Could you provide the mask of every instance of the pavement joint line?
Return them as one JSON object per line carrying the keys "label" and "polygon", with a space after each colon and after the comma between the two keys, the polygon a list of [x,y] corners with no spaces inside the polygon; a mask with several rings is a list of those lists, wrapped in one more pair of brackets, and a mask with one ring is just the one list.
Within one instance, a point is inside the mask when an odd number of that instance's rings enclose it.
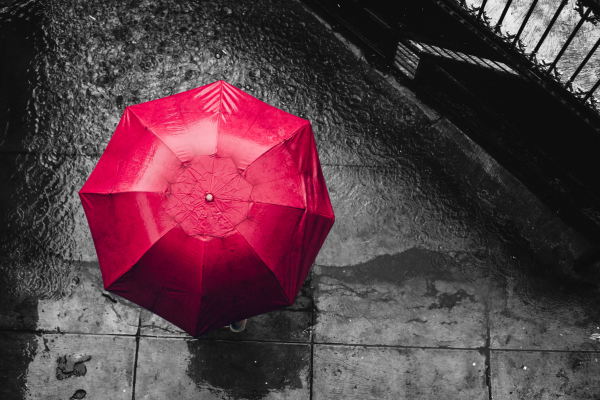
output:
{"label": "pavement joint line", "polygon": [[[195,339],[190,337],[145,335],[140,334],[140,338],[164,339],[173,340],[185,340],[190,341],[195,340],[199,342],[229,342],[252,343],[267,343],[294,345],[315,345],[345,347],[387,348],[398,349],[450,350],[457,351],[480,351],[485,350],[485,346],[479,347],[467,347],[459,348],[453,347],[387,345],[381,344],[343,343],[336,342],[298,341],[264,340],[256,340],[248,339],[244,340],[224,339]],[[91,333],[77,332],[64,332],[41,330],[18,330],[0,329],[0,334],[34,334],[83,336],[110,337],[121,337],[136,338],[136,334]],[[546,353],[581,353],[600,354],[600,350],[592,350],[574,349],[570,350],[556,349],[510,349],[488,348],[492,352],[523,352]]]}
{"label": "pavement joint line", "polygon": [[55,335],[67,335],[92,336],[96,336],[100,337],[104,336],[111,337],[118,337],[116,336],[136,338],[136,335],[134,334],[105,333],[97,333],[75,332],[52,331],[48,330],[28,330],[24,329],[16,330],[4,329],[0,329],[0,334],[8,333],[21,334],[32,334]]}
{"label": "pavement joint line", "polygon": [[[485,351],[485,346],[472,348],[468,347],[461,348],[451,347],[416,346],[386,345],[381,344],[375,345],[363,344],[357,343],[357,344],[314,342],[317,345],[341,347],[355,347],[376,348],[409,349],[438,350],[467,351],[479,351],[477,352]],[[600,354],[600,350],[595,351],[587,350],[567,350],[545,349],[497,349],[491,348],[488,350],[498,352],[525,352],[546,353],[544,352],[553,353],[581,353]]]}
{"label": "pavement joint line", "polygon": [[585,350],[577,349],[569,350],[547,349],[498,349],[490,348],[490,352],[522,352],[545,353],[581,353],[600,354],[600,349],[595,351],[589,350]]}
{"label": "pavement joint line", "polygon": [[138,357],[139,353],[140,341],[140,336],[142,324],[142,314],[140,311],[138,318],[138,328],[136,334],[136,349],[135,353],[133,370],[132,387],[132,400],[135,400],[135,393],[137,374]]}
{"label": "pavement joint line", "polygon": [[313,328],[316,324],[315,302],[314,299],[314,288],[312,285],[314,278],[314,268],[317,262],[314,262],[310,270],[311,282],[310,301],[311,299],[311,323],[309,331],[310,345],[310,364],[309,387],[309,400],[313,400],[314,363],[314,330]]}
{"label": "pavement joint line", "polygon": [[289,341],[263,340],[258,340],[248,339],[244,340],[226,339],[218,339],[214,338],[206,339],[196,339],[191,337],[173,336],[166,336],[144,335],[140,335],[141,338],[149,339],[168,340],[176,340],[191,341],[195,341],[199,343],[206,342],[218,342],[241,343],[263,343],[267,344],[271,343],[275,344],[294,345],[310,345],[310,342],[306,341],[305,342]]}
{"label": "pavement joint line", "polygon": [[375,344],[351,343],[327,342],[314,342],[315,345],[329,346],[340,347],[363,347],[367,348],[396,349],[412,349],[435,350],[441,350],[464,351],[476,351],[481,352],[485,347],[473,347],[475,348],[467,347],[460,348],[452,347],[448,347],[420,346],[407,346],[397,345]]}
{"label": "pavement joint line", "polygon": [[484,301],[485,313],[485,326],[486,330],[485,345],[481,352],[485,355],[485,360],[484,362],[486,366],[485,376],[486,384],[488,388],[488,396],[489,400],[493,400],[492,380],[492,376],[491,347],[491,333],[490,310],[490,300]]}

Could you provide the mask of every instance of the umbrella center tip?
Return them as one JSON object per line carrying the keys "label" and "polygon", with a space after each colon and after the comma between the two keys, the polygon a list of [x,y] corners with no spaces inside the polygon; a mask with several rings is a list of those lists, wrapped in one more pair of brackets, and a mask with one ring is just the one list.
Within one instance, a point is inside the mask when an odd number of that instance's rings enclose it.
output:
{"label": "umbrella center tip", "polygon": [[212,194],[208,193],[205,198],[207,202],[212,202],[214,198]]}

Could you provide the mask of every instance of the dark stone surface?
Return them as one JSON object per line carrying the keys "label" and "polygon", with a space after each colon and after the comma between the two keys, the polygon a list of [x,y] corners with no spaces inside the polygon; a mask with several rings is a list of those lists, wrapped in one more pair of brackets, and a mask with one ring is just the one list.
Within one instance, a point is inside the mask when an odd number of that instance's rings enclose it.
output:
{"label": "dark stone surface", "polygon": [[118,400],[126,400],[132,397],[133,374],[136,345],[134,337],[57,334],[32,334],[15,332],[13,333],[0,333],[1,348],[0,355],[4,361],[0,369],[0,395],[2,399],[15,400],[25,399],[35,400],[81,398],[84,392],[90,397],[95,397]]}
{"label": "dark stone surface", "polygon": [[394,349],[371,347],[337,346],[317,345],[314,353],[313,398],[317,400],[328,399],[440,399],[483,400],[488,399],[488,389],[486,385],[486,367],[484,358],[479,352],[471,350],[467,351],[416,349]]}
{"label": "dark stone surface", "polygon": [[594,400],[600,398],[600,354],[584,351],[578,352],[492,352],[492,359],[493,364],[492,373],[492,388],[493,398],[497,398],[510,400],[539,399]]}
{"label": "dark stone surface", "polygon": [[204,399],[259,399],[263,398],[286,399],[309,399],[309,390],[311,355],[310,345],[261,342],[218,341],[142,338],[139,351],[136,393],[140,398],[165,398],[171,396],[187,399],[200,397]]}
{"label": "dark stone surface", "polygon": [[486,285],[470,281],[457,264],[450,264],[443,254],[416,248],[412,248],[398,254],[378,256],[365,263],[341,267],[318,266],[315,270],[317,291],[316,296],[317,311],[315,337],[316,342],[332,343],[409,346],[466,347],[472,348],[484,346],[486,331]]}
{"label": "dark stone surface", "polygon": [[17,335],[8,333],[0,333],[0,356],[3,361],[0,364],[0,397],[7,400],[25,400],[27,395],[27,389],[26,385],[28,377],[28,369],[37,352],[37,339],[35,334],[21,334]]}
{"label": "dark stone surface", "polygon": [[[272,391],[283,391],[287,389],[300,389],[307,385],[304,374],[309,371],[309,350],[308,346],[272,345],[264,343],[227,343],[211,342],[203,343],[191,341],[187,343],[191,356],[187,372],[191,379],[199,386],[207,385],[225,390],[226,394],[234,398],[260,399],[266,396]],[[217,364],[221,368],[214,368]]]}

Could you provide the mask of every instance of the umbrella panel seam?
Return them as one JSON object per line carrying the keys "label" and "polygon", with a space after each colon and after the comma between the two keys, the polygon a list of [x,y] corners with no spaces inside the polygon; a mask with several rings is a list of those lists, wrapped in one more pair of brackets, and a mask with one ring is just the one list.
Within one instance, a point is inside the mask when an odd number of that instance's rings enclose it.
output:
{"label": "umbrella panel seam", "polygon": [[[254,201],[251,203],[256,204],[262,204],[275,206],[280,207],[284,207],[299,210],[306,212],[309,211],[305,208],[302,208],[286,205],[271,203],[262,202],[258,201]],[[248,218],[248,217],[244,219],[244,220]],[[242,222],[244,221],[240,221],[240,223]]]}
{"label": "umbrella panel seam", "polygon": [[303,175],[302,171],[294,174],[284,176],[279,178],[267,181],[261,181],[260,183],[252,184],[253,187],[260,185],[261,185],[278,181],[279,180],[281,180],[293,177]]}
{"label": "umbrella panel seam", "polygon": [[142,254],[133,264],[128,267],[117,277],[108,285],[104,286],[106,290],[110,290],[110,286],[120,279],[123,275],[129,271],[136,265],[146,252],[160,240],[168,233],[173,229],[179,225],[175,224],[162,235],[151,245]]}
{"label": "umbrella panel seam", "polygon": [[138,190],[132,190],[134,191],[129,191],[107,192],[83,192],[81,191],[77,193],[81,194],[85,194],[84,195],[88,194],[97,195],[108,196],[121,194],[134,193],[139,193],[160,194],[168,194],[169,192],[148,191]]}
{"label": "umbrella panel seam", "polygon": [[[255,124],[256,120],[260,117],[258,116],[262,116],[262,111],[259,115],[259,113],[254,114],[254,118],[249,126],[246,130],[243,135],[238,136],[239,139],[241,139],[245,137]],[[223,87],[227,88],[227,86],[225,84],[227,83],[225,81],[222,86]],[[257,99],[253,96],[249,95],[249,96],[255,98],[253,99]],[[217,140],[217,149],[218,147],[218,138]],[[240,89],[234,88],[238,90]],[[230,91],[231,89],[228,88]]]}
{"label": "umbrella panel seam", "polygon": [[173,154],[175,158],[181,162],[183,164],[185,164],[177,155],[169,145],[156,133],[153,130],[148,124],[129,107],[127,107],[127,111],[128,110],[143,124],[146,129],[147,130],[153,135]]}
{"label": "umbrella panel seam", "polygon": [[276,148],[285,144],[285,143],[293,138],[302,131],[305,127],[310,126],[310,122],[308,120],[307,123],[301,126],[288,137],[279,142],[270,148],[260,155],[247,166],[244,170],[245,171],[246,171],[259,160],[267,154]]}
{"label": "umbrella panel seam", "polygon": [[275,274],[268,265],[260,256],[241,233],[235,228],[234,228],[237,233],[244,241],[256,256],[270,273],[276,284],[279,289],[280,289],[281,293],[289,305],[290,301],[290,300],[285,292],[281,286],[281,285]]}
{"label": "umbrella panel seam", "polygon": [[[160,297],[163,292],[165,287],[170,279],[171,279],[173,270],[174,270],[175,266],[172,264],[169,270],[169,272],[168,276],[164,281],[161,288],[158,293],[154,301],[150,310],[151,311],[153,311]],[[135,263],[133,267],[132,265],[132,269],[135,268]]]}
{"label": "umbrella panel seam", "polygon": [[[219,99],[219,104],[218,111],[215,113],[218,114],[216,133],[215,152],[215,158],[218,151],[218,146],[221,121],[221,117],[223,117],[221,109],[222,103],[223,83],[222,79],[220,82]],[[215,165],[214,161],[213,161],[211,174],[214,176],[214,165]]]}
{"label": "umbrella panel seam", "polygon": [[308,210],[307,212],[313,215],[321,216],[321,217],[335,221],[335,216],[329,216],[318,212],[310,211]]}

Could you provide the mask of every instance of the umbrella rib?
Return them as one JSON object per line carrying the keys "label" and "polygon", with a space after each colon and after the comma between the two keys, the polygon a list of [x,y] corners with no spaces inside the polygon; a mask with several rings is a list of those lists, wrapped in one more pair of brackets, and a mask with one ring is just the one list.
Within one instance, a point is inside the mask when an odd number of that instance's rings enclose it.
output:
{"label": "umbrella rib", "polygon": [[246,178],[238,171],[230,180],[225,182],[221,185],[221,189],[226,186],[230,183],[235,179],[239,177],[243,178],[246,182]]}
{"label": "umbrella rib", "polygon": [[290,300],[285,292],[281,286],[281,285],[274,273],[269,267],[267,264],[254,249],[248,242],[246,239],[234,226],[234,229],[239,235],[246,243],[248,246],[256,256],[263,264],[271,274],[273,279],[275,280],[277,286],[280,290],[284,298],[287,302],[289,305],[290,301]]}
{"label": "umbrella rib", "polygon": [[329,216],[318,212],[310,211],[307,210],[307,214],[308,213],[319,216],[329,219],[333,221],[335,221],[335,217],[333,216]]}
{"label": "umbrella rib", "polygon": [[[128,267],[117,277],[109,284],[105,286],[105,290],[110,290],[110,286],[120,279],[123,275],[129,271],[139,262],[139,257],[133,264]],[[168,233],[179,224],[175,224],[169,229],[154,242],[140,257],[140,258],[155,244],[159,241]]]}
{"label": "umbrella rib", "polygon": [[309,212],[307,209],[303,208],[286,205],[271,203],[262,202],[258,201],[252,201],[252,203],[257,204],[262,204],[271,205],[279,207],[283,207],[300,210],[302,211]]}
{"label": "umbrella rib", "polygon": [[252,185],[253,186],[257,186],[269,183],[276,182],[276,181],[285,179],[297,176],[303,175],[303,173],[301,172],[297,172],[297,173],[289,175],[286,175],[272,180],[264,181],[259,182]]}
{"label": "umbrella rib", "polygon": [[127,191],[109,192],[105,193],[93,192],[82,192],[83,194],[87,194],[87,193],[91,194],[106,195],[112,195],[128,193],[143,193],[162,194],[166,194],[169,192],[156,191],[138,190],[134,190],[132,191]]}
{"label": "umbrella rib", "polygon": [[148,311],[153,311],[156,305],[156,304],[164,291],[165,288],[169,280],[171,279],[174,268],[174,266],[172,263],[170,270],[169,268],[169,273],[167,279],[164,279],[162,286],[155,299],[152,305],[152,308]]}
{"label": "umbrella rib", "polygon": [[174,155],[176,159],[183,163],[183,162],[170,147],[166,144],[161,137],[152,130],[150,126],[129,107],[128,108],[132,114],[136,116],[140,122],[142,122],[148,131],[152,134]]}
{"label": "umbrella rib", "polygon": [[[218,112],[219,116],[217,119],[217,139],[215,145],[215,156],[218,152],[218,139],[220,132],[220,128],[222,113],[221,107],[222,103],[223,81],[221,79],[220,83],[219,98],[219,105]],[[213,164],[211,174],[214,174],[214,161]]]}
{"label": "umbrella rib", "polygon": [[242,139],[245,137],[255,124],[257,120],[261,115],[262,117],[262,113],[256,113],[254,116],[254,118],[249,126],[243,135],[236,136],[239,138],[237,139]]}
{"label": "umbrella rib", "polygon": [[306,124],[305,124],[300,127],[295,131],[287,138],[270,148],[259,156],[246,167],[244,171],[246,171],[256,162],[267,154],[286,142],[290,140],[294,137],[300,132],[307,126],[310,126],[310,122],[308,120]]}

